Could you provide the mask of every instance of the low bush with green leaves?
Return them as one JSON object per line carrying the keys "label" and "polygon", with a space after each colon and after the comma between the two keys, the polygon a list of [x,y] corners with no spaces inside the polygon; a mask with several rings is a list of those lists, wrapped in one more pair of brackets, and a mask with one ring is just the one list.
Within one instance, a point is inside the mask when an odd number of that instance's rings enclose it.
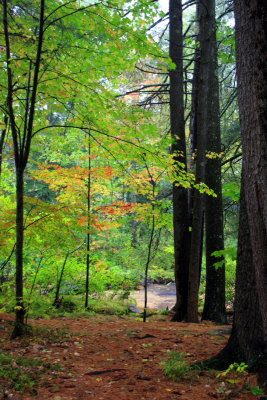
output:
{"label": "low bush with green leaves", "polygon": [[224,371],[218,374],[217,377],[223,377],[228,375],[232,372],[235,372],[241,375],[247,374],[248,372],[248,365],[243,362],[239,364],[240,363],[233,362],[235,363],[230,364],[228,368]]}
{"label": "low bush with green leaves", "polygon": [[122,299],[112,299],[109,297],[105,298],[95,299],[90,299],[88,310],[96,313],[103,314],[116,315],[120,315],[129,314],[130,310],[129,308],[130,302],[126,301]]}
{"label": "low bush with green leaves", "polygon": [[[230,364],[228,368],[224,371],[218,374],[217,374],[216,378],[224,378],[227,383],[232,385],[239,384],[240,380],[240,376],[241,377],[248,374],[248,372],[249,366],[245,363],[243,362],[239,363],[235,362],[231,364]],[[264,392],[259,386],[255,386],[253,387],[249,385],[245,385],[244,388],[245,389],[250,392],[254,395],[260,395],[264,394]],[[225,384],[224,381],[223,384]]]}
{"label": "low bush with green leaves", "polygon": [[195,366],[192,366],[188,365],[184,359],[185,354],[184,353],[174,352],[170,352],[170,354],[167,360],[166,361],[162,363],[163,367],[164,374],[169,378],[175,381],[179,381],[186,378],[190,377],[192,371],[196,370]]}

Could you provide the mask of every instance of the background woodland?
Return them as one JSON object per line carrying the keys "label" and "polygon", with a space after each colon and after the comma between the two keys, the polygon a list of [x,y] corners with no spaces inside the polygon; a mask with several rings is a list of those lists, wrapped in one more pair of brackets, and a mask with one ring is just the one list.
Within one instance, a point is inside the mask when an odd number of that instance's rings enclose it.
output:
{"label": "background woodland", "polygon": [[[44,0],[4,2],[1,6],[2,24],[0,41],[1,85],[0,113],[1,117],[0,158],[1,185],[0,252],[0,308],[2,312],[16,311],[17,324],[13,336],[21,335],[26,316],[48,316],[54,313],[78,310],[82,312],[105,309],[100,294],[109,290],[123,299],[140,284],[176,282],[177,299],[173,320],[197,322],[201,310],[205,319],[222,323],[226,322],[226,308],[233,308],[242,155],[237,100],[233,4],[228,1],[205,1],[205,5],[194,1],[181,2],[171,1],[166,11],[156,1],[56,1]],[[116,312],[128,311],[124,303]],[[144,321],[146,317],[147,301],[145,297]]]}

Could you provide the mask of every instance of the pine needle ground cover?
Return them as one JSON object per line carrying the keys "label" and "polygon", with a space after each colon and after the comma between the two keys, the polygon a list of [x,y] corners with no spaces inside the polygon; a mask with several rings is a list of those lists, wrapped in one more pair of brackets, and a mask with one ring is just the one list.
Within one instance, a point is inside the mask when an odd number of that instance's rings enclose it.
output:
{"label": "pine needle ground cover", "polygon": [[[41,400],[74,400],[78,398],[86,399],[121,400],[143,399],[152,400],[173,400],[216,399],[255,400],[257,383],[255,376],[248,374],[235,375],[236,371],[218,376],[218,371],[211,370],[207,371],[195,370],[193,374],[189,373],[186,366],[215,355],[224,345],[228,336],[229,326],[217,327],[213,324],[169,323],[169,316],[157,315],[144,324],[133,317],[121,317],[102,315],[93,315],[87,318],[72,319],[64,317],[48,320],[29,320],[33,330],[23,339],[9,340],[12,328],[12,319],[10,315],[0,314],[1,333],[0,346],[1,361],[0,399],[11,398],[18,400],[32,400],[37,398]],[[173,353],[182,354],[183,359],[179,361],[186,373],[172,379],[164,373],[164,367]],[[10,373],[12,366],[28,375],[18,388]]]}

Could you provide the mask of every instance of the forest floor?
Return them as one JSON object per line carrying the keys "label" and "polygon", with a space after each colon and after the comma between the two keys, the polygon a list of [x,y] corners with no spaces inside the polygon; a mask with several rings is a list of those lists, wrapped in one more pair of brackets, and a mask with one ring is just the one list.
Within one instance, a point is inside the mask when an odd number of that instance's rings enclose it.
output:
{"label": "forest floor", "polygon": [[[232,375],[218,377],[218,371],[193,371],[178,382],[174,382],[164,375],[162,362],[166,361],[172,351],[184,353],[185,360],[190,364],[210,357],[218,353],[227,341],[229,326],[216,326],[210,323],[191,324],[170,322],[168,316],[157,315],[144,324],[133,317],[121,317],[97,315],[86,318],[72,319],[64,317],[51,320],[29,320],[34,330],[27,337],[9,341],[12,328],[12,316],[0,313],[0,362],[2,357],[2,370],[0,365],[0,399],[25,400],[77,400],[137,400],[183,400],[240,399],[253,400],[260,398],[250,392],[247,387],[254,388],[257,384],[256,377],[250,374]],[[19,389],[19,382],[24,379],[26,383],[26,389],[23,394],[15,390],[14,385]]]}

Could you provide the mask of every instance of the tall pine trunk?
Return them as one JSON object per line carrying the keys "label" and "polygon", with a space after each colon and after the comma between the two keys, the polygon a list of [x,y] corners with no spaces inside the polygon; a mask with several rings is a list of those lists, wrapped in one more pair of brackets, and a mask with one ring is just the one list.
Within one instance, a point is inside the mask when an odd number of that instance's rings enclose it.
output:
{"label": "tall pine trunk", "polygon": [[[172,61],[175,65],[175,69],[172,69],[169,74],[170,80],[170,117],[172,146],[171,150],[177,167],[177,174],[179,174],[179,163],[183,163],[186,170],[186,150],[183,93],[183,40],[182,17],[182,0],[170,0],[169,5],[169,19],[170,23],[169,32],[169,54]],[[174,239],[175,274],[176,288],[176,294],[177,298],[173,320],[180,321],[184,319],[187,311],[188,281],[188,265],[189,243],[189,227],[188,204],[188,197],[187,190],[174,182],[173,187],[173,217]]]}
{"label": "tall pine trunk", "polygon": [[[238,101],[239,101],[241,133],[243,152],[245,197],[250,233],[250,241],[252,252],[257,294],[259,301],[258,312],[261,316],[262,324],[257,325],[257,316],[251,316],[250,323],[243,335],[253,336],[252,332],[263,332],[259,353],[266,359],[267,355],[267,236],[267,128],[267,16],[266,3],[262,0],[252,0],[248,2],[236,0],[235,5],[236,27],[237,55]],[[249,354],[249,346],[248,350],[242,345],[242,349]],[[243,272],[243,280],[246,277]]]}
{"label": "tall pine trunk", "polygon": [[[206,196],[205,203],[206,259],[206,287],[204,308],[202,318],[208,320],[220,323],[226,323],[225,294],[225,271],[224,256],[218,257],[211,254],[217,251],[224,250],[223,210],[222,201],[221,166],[221,158],[215,155],[221,153],[220,117],[219,84],[217,70],[218,65],[217,58],[216,23],[215,18],[215,1],[213,0],[209,3],[211,16],[212,30],[210,40],[211,59],[210,68],[209,90],[208,101],[208,114],[207,153],[216,153],[207,159],[206,178],[206,183],[215,193],[218,197]],[[217,267],[214,264],[220,262],[221,266]]]}
{"label": "tall pine trunk", "polygon": [[231,359],[237,351],[240,359],[248,364],[254,364],[263,374],[263,378],[266,384],[267,344],[267,207],[267,53],[267,13],[265,1],[261,0],[253,0],[249,1],[235,0],[236,32],[238,97],[240,116],[240,121],[243,152],[243,170],[239,235],[236,294],[233,331],[228,344],[222,353],[225,358]]}
{"label": "tall pine trunk", "polygon": [[[196,171],[196,183],[205,182],[206,164],[206,149],[208,122],[208,111],[207,106],[208,104],[210,69],[211,35],[212,31],[212,17],[210,13],[210,0],[204,0],[197,5],[197,13],[199,24],[199,44],[200,48],[199,63],[200,61],[199,70],[198,93],[199,99],[197,103],[197,120],[196,124],[197,134]],[[203,231],[204,201],[204,195],[199,190],[195,190],[193,200],[193,212],[190,254],[189,269],[188,302],[186,320],[190,322],[198,322],[198,303],[199,281],[202,253]]]}
{"label": "tall pine trunk", "polygon": [[257,360],[262,353],[264,340],[263,325],[262,315],[259,311],[259,300],[256,282],[255,270],[255,266],[252,253],[251,240],[246,203],[244,179],[242,174],[242,182],[240,202],[240,210],[239,229],[237,262],[236,281],[236,292],[234,306],[234,316],[232,333],[226,346],[222,351],[215,359],[219,366],[226,369],[230,363],[237,362],[245,362],[249,364]]}

